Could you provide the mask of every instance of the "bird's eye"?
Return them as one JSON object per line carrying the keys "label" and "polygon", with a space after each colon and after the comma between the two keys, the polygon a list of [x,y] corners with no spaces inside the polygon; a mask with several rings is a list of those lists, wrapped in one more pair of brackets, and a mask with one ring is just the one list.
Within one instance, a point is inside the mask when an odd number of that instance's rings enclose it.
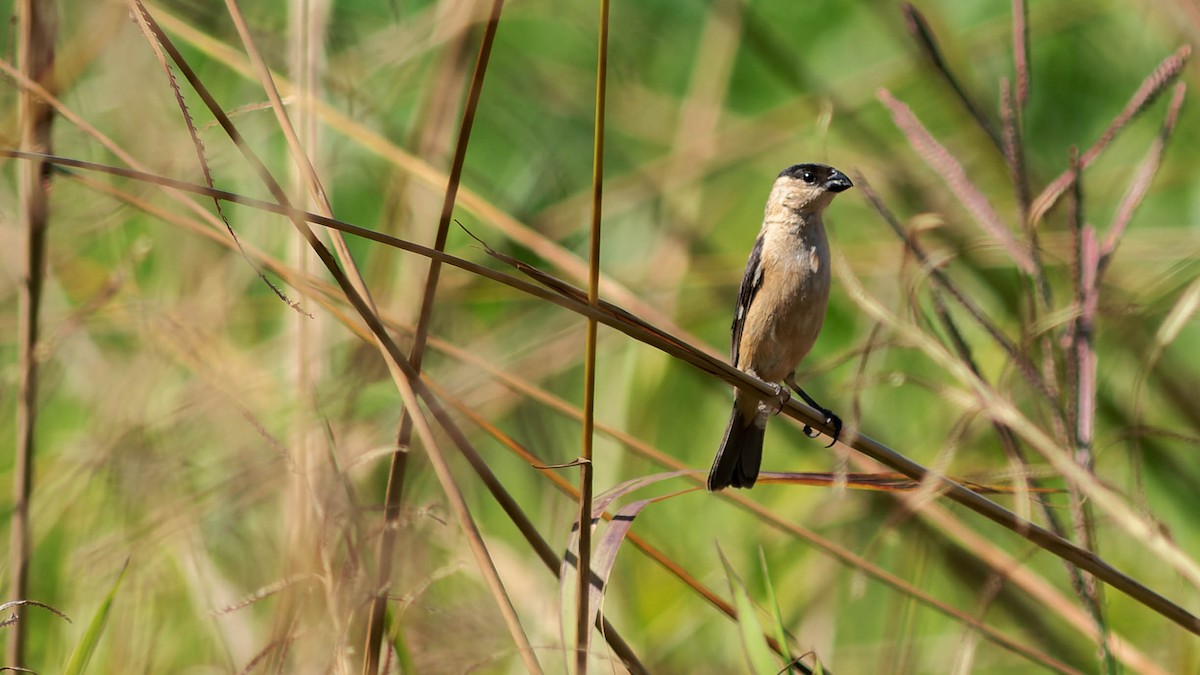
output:
{"label": "bird's eye", "polygon": [[804,182],[811,185],[815,182],[815,178],[814,174],[810,171],[804,171],[801,176]]}

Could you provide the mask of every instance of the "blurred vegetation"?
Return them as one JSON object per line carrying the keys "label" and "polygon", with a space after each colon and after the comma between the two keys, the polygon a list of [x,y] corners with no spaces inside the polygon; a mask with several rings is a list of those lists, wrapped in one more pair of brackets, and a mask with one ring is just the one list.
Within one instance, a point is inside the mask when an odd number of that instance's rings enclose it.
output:
{"label": "blurred vegetation", "polygon": [[[53,174],[31,527],[34,545],[28,596],[71,617],[23,606],[29,669],[56,673],[87,643],[90,672],[358,672],[383,520],[382,503],[402,402],[374,343],[284,219],[243,205],[223,207],[247,253],[157,185],[73,170]],[[821,161],[866,179],[941,267],[1040,367],[1045,334],[1057,341],[1073,318],[1073,238],[1066,196],[1037,225],[1052,302],[1031,329],[1032,293],[1025,277],[912,147],[876,94],[881,87],[909,106],[1019,238],[1021,213],[1004,158],[921,53],[896,2],[618,0],[612,4],[602,256],[606,299],[723,357],[736,290],[773,176],[794,162]],[[694,491],[647,506],[631,530],[728,602],[755,603],[763,633],[786,632],[793,658],[810,651],[835,673],[1036,672],[1044,667],[877,577],[889,573],[1017,642],[1084,673],[1106,668],[1064,564],[1023,538],[959,506],[910,494],[766,483],[741,497],[859,557],[860,565],[723,498]],[[465,96],[490,3],[457,1],[241,2],[239,6],[297,121],[312,117],[311,156],[337,219],[431,246]],[[1190,153],[1200,139],[1200,111],[1185,102],[1155,178],[1101,281],[1096,329],[1095,476],[1187,555],[1200,550],[1194,453],[1200,433],[1200,327],[1195,323],[1200,182]],[[472,132],[454,218],[492,247],[579,286],[586,286],[598,3],[519,0],[504,8]],[[855,277],[874,300],[939,341],[930,277],[857,189],[842,195],[827,214],[838,272],[824,332],[798,375],[808,391],[864,433],[945,474],[988,484],[1021,483],[1025,473],[1064,493],[994,498],[1044,526],[1039,500],[1071,524],[1069,484],[1032,449],[1017,476],[987,413],[962,400],[963,385],[900,330],[869,318],[842,280]],[[443,268],[423,371],[496,476],[556,551],[563,553],[579,505],[462,411],[482,417],[551,466],[580,456],[580,421],[505,376],[578,409],[583,400],[583,320],[579,315],[458,268]],[[1163,59],[1200,38],[1200,14],[1189,2],[1030,1],[1028,5],[1030,88],[1021,123],[1032,194],[1069,169],[1070,148],[1088,149]],[[420,443],[409,460],[391,579],[387,667],[395,673],[519,672],[524,669]],[[197,157],[163,70],[123,2],[60,1],[55,92],[64,105],[155,173],[202,184]],[[731,394],[728,384],[617,331],[600,327],[596,419],[696,470],[706,470],[720,438]],[[698,593],[626,541],[615,562],[602,610],[651,673],[741,672],[771,656]],[[220,3],[168,0],[148,7],[298,206],[306,202],[285,140],[228,12]],[[560,627],[559,586],[442,433],[438,437],[542,667],[560,672],[574,632]],[[999,129],[1000,78],[1015,79],[1011,4],[928,0],[917,3],[967,93]],[[1114,659],[1118,670],[1200,671],[1196,636],[1111,588],[1100,598],[1104,624],[1131,648]],[[1082,174],[1083,219],[1104,237],[1169,109],[1170,88],[1133,120]],[[0,435],[15,438],[18,288],[24,271],[16,160],[8,159],[0,204],[3,247]],[[382,314],[408,349],[429,259],[349,236],[348,243]],[[1199,589],[1098,508],[1091,549],[1142,584],[1195,612]],[[885,471],[841,445],[829,451],[781,416],[767,432],[766,471]],[[180,77],[217,189],[270,199],[240,153]],[[982,374],[1043,428],[1053,422],[1000,348],[956,307],[951,308]],[[594,455],[597,494],[627,479],[670,469],[602,432]],[[76,123],[55,120],[53,154],[114,165],[125,164]],[[294,92],[301,37],[318,46],[313,108]],[[510,273],[455,225],[446,252]],[[1,87],[4,147],[19,147],[16,81]],[[1048,605],[982,544],[989,544],[1063,601]],[[11,507],[12,457],[0,452],[0,504]],[[597,636],[593,670],[622,668]],[[291,310],[256,275],[260,266],[301,309]],[[1194,87],[1198,71],[1187,65],[1179,80]],[[15,32],[2,52],[15,64]],[[690,485],[677,478],[654,494]],[[99,638],[87,633],[102,609]]]}

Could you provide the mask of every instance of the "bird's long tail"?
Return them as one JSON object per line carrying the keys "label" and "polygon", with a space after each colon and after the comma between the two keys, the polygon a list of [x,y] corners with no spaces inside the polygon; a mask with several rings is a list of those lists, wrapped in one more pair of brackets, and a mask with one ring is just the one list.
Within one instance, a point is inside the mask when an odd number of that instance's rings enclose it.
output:
{"label": "bird's long tail", "polygon": [[718,491],[729,486],[740,488],[751,488],[755,483],[759,473],[764,439],[765,427],[756,423],[755,416],[746,421],[735,401],[724,438],[715,458],[708,478],[707,487],[709,491]]}

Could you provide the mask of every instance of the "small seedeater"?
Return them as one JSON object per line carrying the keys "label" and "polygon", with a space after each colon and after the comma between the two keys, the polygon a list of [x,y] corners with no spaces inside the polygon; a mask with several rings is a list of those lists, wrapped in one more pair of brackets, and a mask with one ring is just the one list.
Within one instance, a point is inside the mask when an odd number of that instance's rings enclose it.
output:
{"label": "small seedeater", "polygon": [[810,405],[823,413],[834,432],[834,443],[841,429],[841,419],[812,400],[795,382],[794,370],[813,347],[825,318],[831,284],[830,253],[822,216],[835,195],[854,186],[844,173],[824,164],[798,164],[785,169],[776,180],[767,201],[762,227],[752,249],[741,284],[732,327],[732,362],[737,368],[777,386],[778,405],[767,404],[757,392],[736,391],[731,418],[707,480],[708,491],[717,491],[727,487],[752,488],[759,474],[766,422],[790,397],[779,382],[783,381]]}

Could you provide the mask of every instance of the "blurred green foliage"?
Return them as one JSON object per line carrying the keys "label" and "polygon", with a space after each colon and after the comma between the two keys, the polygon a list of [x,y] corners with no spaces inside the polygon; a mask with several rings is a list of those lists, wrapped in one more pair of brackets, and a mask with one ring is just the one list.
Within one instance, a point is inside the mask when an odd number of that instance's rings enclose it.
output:
{"label": "blurred green foliage", "polygon": [[[374,571],[387,462],[402,404],[376,352],[298,282],[279,282],[313,320],[285,307],[233,248],[129,205],[67,175],[54,176],[33,530],[35,541],[31,596],[70,615],[74,624],[29,608],[31,667],[46,673],[62,668],[128,557],[129,568],[91,662],[91,672],[357,671],[364,609]],[[724,354],[735,293],[773,175],[796,161],[822,161],[864,175],[1001,327],[1020,339],[1025,283],[895,127],[875,92],[884,87],[904,102],[959,161],[1004,221],[1019,233],[1017,205],[1003,159],[915,48],[896,2],[618,0],[612,6],[603,264],[606,275],[703,343]],[[1133,219],[1101,289],[1096,473],[1189,553],[1200,545],[1194,498],[1200,332],[1191,317],[1152,363],[1154,335],[1197,274],[1197,107],[1187,102],[1151,192]],[[769,580],[797,654],[812,648],[832,672],[1027,672],[1037,667],[965,627],[714,496],[694,492],[649,507],[633,530],[725,598],[728,587],[717,544],[761,608]],[[587,261],[597,4],[523,0],[505,8],[467,156],[462,185],[536,234]],[[487,3],[374,1],[334,3],[316,38],[323,46],[320,101],[445,173]],[[1031,90],[1022,125],[1033,194],[1067,168],[1070,147],[1088,148],[1163,58],[1200,37],[1200,17],[1187,3],[1062,0],[1029,3]],[[890,494],[763,484],[750,498],[1008,635],[1083,671],[1096,671],[1095,644],[956,544],[943,526],[910,513]],[[982,415],[965,422],[948,374],[885,329],[862,362],[874,326],[839,285],[821,339],[799,373],[807,389],[870,435],[949,475],[994,477],[1009,466],[993,430]],[[515,672],[521,667],[426,459],[413,448],[392,590],[398,634],[418,672]],[[162,70],[121,3],[64,0],[60,4],[60,100],[159,174],[200,182],[197,160]],[[579,406],[583,387],[583,321],[577,316],[454,268],[444,270],[434,313],[434,336]],[[722,382],[602,327],[596,417],[698,470],[707,467],[721,434],[731,394]],[[627,544],[612,575],[603,610],[653,673],[724,673],[744,668],[738,626]],[[443,186],[423,182],[323,116],[313,157],[338,218],[421,243],[432,242]],[[223,6],[175,0],[150,7],[195,33],[165,24],[206,83],[280,179],[293,175],[287,148],[257,80],[212,45],[225,45],[244,63],[244,50]],[[428,376],[550,465],[579,455],[579,424],[458,357],[435,350],[426,360]],[[556,584],[448,443],[453,468],[544,667],[554,673],[562,662]],[[928,279],[858,192],[848,192],[828,212],[833,245],[868,291],[907,320],[929,318]],[[919,2],[954,72],[998,125],[999,77],[1012,78],[1011,10],[1008,3]],[[1085,218],[1103,235],[1166,110],[1166,95],[1140,115],[1084,174]],[[526,463],[460,416],[474,443],[553,547],[563,548],[577,505]],[[1116,592],[1106,594],[1109,626],[1169,673],[1200,668],[1196,637]],[[382,312],[410,326],[418,310],[427,260],[351,238],[350,245]],[[1097,551],[1119,568],[1186,607],[1200,607],[1197,590],[1101,518]],[[781,418],[769,428],[765,470],[861,470]],[[218,187],[262,198],[266,192],[192,92],[185,90]],[[1074,600],[1063,564],[1016,536],[959,508],[948,509],[959,520]],[[288,80],[293,3],[240,2],[265,58]],[[295,267],[296,238],[284,220],[238,206],[225,209],[243,243]],[[1070,305],[1071,251],[1063,200],[1040,226],[1056,309]],[[461,203],[454,217],[491,246],[582,286],[582,280]],[[7,246],[2,269],[3,389],[15,392],[19,246]],[[597,491],[663,468],[605,437],[596,448]],[[967,322],[964,331],[984,374],[1024,405],[1030,401],[1001,350]],[[78,127],[56,121],[55,154],[120,164]],[[9,161],[0,209],[6,240],[21,242],[15,161]],[[297,385],[296,325],[308,321],[317,346],[313,381]],[[193,216],[153,186],[99,178],[178,216]],[[4,80],[4,146],[17,146],[16,85]],[[448,252],[497,266],[456,226]],[[11,453],[0,453],[0,504],[11,505]],[[13,395],[0,397],[0,434],[14,437]],[[1065,494],[1045,497],[1069,520]]]}

